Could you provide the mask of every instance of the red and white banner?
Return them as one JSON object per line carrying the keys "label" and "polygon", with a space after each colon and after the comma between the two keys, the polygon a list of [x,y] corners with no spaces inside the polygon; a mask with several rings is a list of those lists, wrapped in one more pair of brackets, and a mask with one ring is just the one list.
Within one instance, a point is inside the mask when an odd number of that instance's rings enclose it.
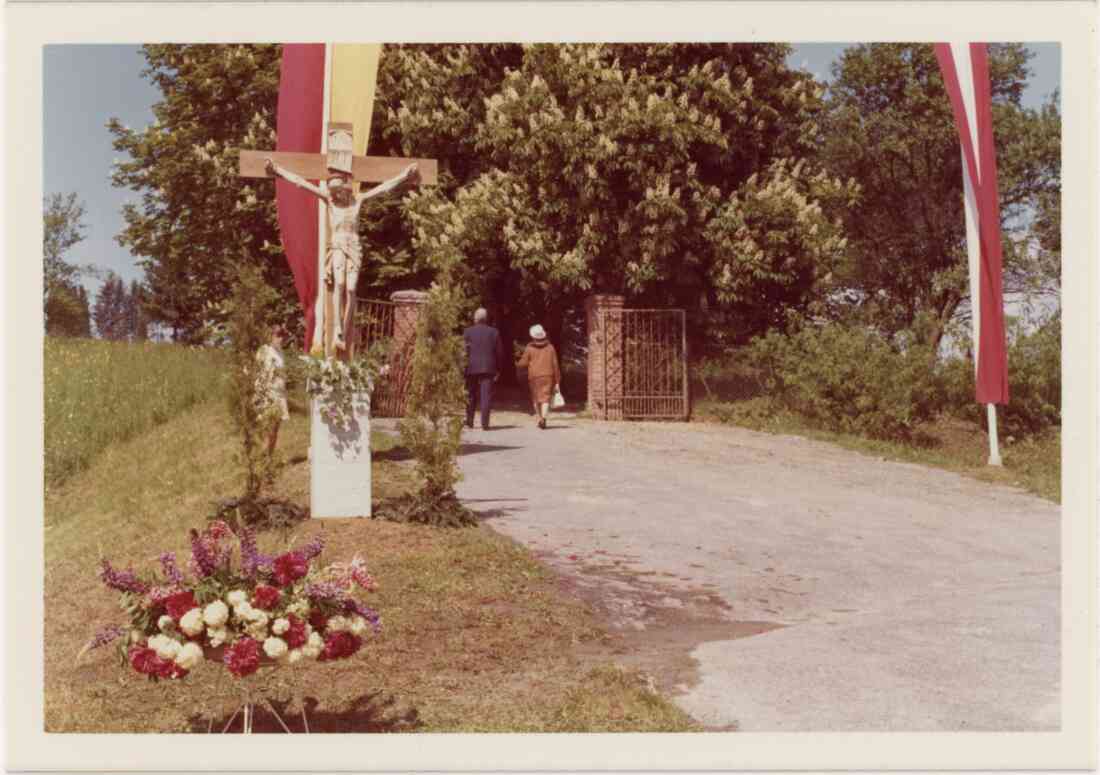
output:
{"label": "red and white banner", "polygon": [[1004,404],[1008,402],[1008,386],[1002,286],[1002,252],[996,164],[992,122],[992,107],[987,48],[983,43],[941,43],[933,45],[952,106],[961,146],[972,308],[972,322],[976,370],[976,401],[986,404]]}

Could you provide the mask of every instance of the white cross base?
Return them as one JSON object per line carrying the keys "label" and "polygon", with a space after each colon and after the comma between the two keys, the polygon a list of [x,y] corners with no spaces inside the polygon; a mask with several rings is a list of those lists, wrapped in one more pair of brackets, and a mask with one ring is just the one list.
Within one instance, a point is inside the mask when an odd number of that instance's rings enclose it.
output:
{"label": "white cross base", "polygon": [[310,464],[310,498],[311,518],[371,517],[370,393],[358,393],[354,395],[352,416],[346,424],[334,423],[324,417],[321,410],[321,400],[311,399]]}

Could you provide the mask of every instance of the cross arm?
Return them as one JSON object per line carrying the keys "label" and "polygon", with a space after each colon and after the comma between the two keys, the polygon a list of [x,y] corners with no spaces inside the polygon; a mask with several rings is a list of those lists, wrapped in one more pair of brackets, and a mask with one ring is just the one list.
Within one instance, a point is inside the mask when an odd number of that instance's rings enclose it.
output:
{"label": "cross arm", "polygon": [[[265,172],[265,159],[270,158],[279,166],[308,180],[323,180],[328,177],[325,154],[243,150],[240,154],[239,176],[249,178],[259,178],[272,177]],[[437,159],[415,159],[398,157],[354,156],[352,165],[353,177],[355,181],[376,183],[388,180],[398,175],[411,163],[416,163],[421,183],[431,185],[437,184]]]}

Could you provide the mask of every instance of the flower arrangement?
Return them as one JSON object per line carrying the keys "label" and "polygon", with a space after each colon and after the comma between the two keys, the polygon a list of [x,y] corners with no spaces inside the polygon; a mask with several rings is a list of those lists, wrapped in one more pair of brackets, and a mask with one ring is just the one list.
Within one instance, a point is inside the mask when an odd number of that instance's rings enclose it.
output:
{"label": "flower arrangement", "polygon": [[353,418],[353,403],[357,394],[368,394],[372,391],[376,378],[389,370],[384,366],[379,366],[379,358],[372,356],[362,357],[349,362],[303,354],[300,358],[307,392],[311,398],[320,400],[322,412],[327,422],[337,425],[347,425]]}
{"label": "flower arrangement", "polygon": [[263,663],[275,666],[293,665],[308,660],[329,661],[356,655],[368,633],[380,631],[380,616],[353,596],[356,590],[371,591],[376,585],[361,558],[316,569],[311,563],[323,550],[323,537],[317,536],[302,547],[273,557],[259,553],[252,531],[244,527],[235,535],[224,522],[214,521],[202,532],[191,530],[191,556],[186,573],[178,567],[174,552],[160,554],[161,573],[143,579],[131,570],[121,571],[104,559],[98,576],[106,586],[121,593],[121,602],[129,623],[102,628],[80,653],[118,641],[122,655],[133,669],[153,679],[180,679],[205,660],[221,662],[232,675],[241,678],[256,672]]}

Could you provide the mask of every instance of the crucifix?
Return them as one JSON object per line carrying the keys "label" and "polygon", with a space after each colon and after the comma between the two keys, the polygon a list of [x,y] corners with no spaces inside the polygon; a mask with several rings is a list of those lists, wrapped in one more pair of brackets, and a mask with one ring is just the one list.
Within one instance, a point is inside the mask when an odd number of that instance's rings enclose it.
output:
{"label": "crucifix", "polygon": [[[324,267],[318,279],[317,308],[320,312],[314,330],[311,351],[323,350],[326,356],[348,357],[355,339],[353,325],[356,303],[356,288],[362,264],[362,252],[358,232],[358,216],[362,204],[369,199],[389,193],[402,191],[419,183],[435,184],[437,180],[437,160],[353,155],[353,125],[346,123],[328,123],[326,148],[321,154],[241,150],[239,176],[251,178],[280,177],[315,195],[324,207],[327,236],[323,253]],[[363,182],[380,184],[366,191],[358,190]],[[331,298],[331,314],[327,302]]]}

